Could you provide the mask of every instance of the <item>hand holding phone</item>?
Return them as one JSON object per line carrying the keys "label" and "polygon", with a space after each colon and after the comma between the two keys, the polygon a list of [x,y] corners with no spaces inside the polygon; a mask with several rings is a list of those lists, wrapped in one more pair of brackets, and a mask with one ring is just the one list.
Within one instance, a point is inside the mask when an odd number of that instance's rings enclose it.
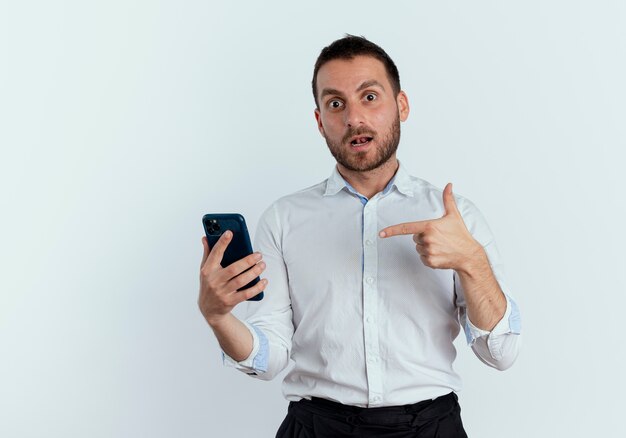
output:
{"label": "hand holding phone", "polygon": [[239,214],[206,214],[202,221],[206,236],[203,240],[204,252],[200,274],[200,290],[199,307],[207,320],[218,318],[229,313],[236,304],[246,300],[257,301],[263,299],[263,290],[267,284],[267,280],[260,280],[259,275],[265,268],[265,264],[261,260],[261,255],[253,252],[244,218]]}

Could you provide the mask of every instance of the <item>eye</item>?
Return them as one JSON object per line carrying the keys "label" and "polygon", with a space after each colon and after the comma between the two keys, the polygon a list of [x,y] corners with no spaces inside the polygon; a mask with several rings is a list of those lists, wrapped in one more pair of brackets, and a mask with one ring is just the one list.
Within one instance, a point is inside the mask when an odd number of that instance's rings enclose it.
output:
{"label": "eye", "polygon": [[330,109],[338,109],[342,107],[343,107],[343,102],[339,101],[341,100],[334,99],[332,100],[330,100],[327,104]]}
{"label": "eye", "polygon": [[377,99],[377,98],[376,94],[372,93],[368,93],[365,97],[367,101],[373,101]]}

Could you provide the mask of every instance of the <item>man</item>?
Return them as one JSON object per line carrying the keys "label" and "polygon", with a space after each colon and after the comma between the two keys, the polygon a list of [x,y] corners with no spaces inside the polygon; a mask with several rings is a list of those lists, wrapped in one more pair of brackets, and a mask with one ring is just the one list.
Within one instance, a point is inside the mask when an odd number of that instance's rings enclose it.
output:
{"label": "man", "polygon": [[[398,70],[384,50],[362,37],[346,36],[323,49],[316,63],[312,81],[317,125],[337,163],[330,177],[321,183],[278,200],[262,215],[256,234],[255,253],[223,269],[219,263],[232,234],[225,233],[212,250],[203,237],[204,252],[201,270],[199,307],[222,347],[224,362],[257,378],[271,380],[293,360],[295,365],[284,378],[283,393],[291,404],[276,437],[344,437],[369,436],[418,437],[465,437],[455,392],[460,390],[460,379],[451,366],[456,354],[453,342],[463,326],[468,343],[481,361],[502,371],[514,362],[519,349],[520,313],[502,281],[502,269],[493,238],[484,218],[469,200],[453,195],[451,183],[443,191],[420,179],[410,176],[395,156],[400,137],[400,125],[409,115],[408,97],[401,91]],[[265,289],[265,299],[250,303],[245,322],[230,314],[235,305],[257,294]],[[265,270],[266,276],[260,283],[244,291],[235,292]]]}

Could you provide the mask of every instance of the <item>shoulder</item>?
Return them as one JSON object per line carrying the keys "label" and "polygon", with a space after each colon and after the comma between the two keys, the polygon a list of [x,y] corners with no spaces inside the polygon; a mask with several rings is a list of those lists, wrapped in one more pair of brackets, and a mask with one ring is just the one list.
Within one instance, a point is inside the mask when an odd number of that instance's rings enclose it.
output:
{"label": "shoulder", "polygon": [[261,221],[269,221],[275,223],[281,222],[281,218],[288,216],[291,212],[296,211],[303,213],[308,209],[317,208],[319,200],[321,201],[326,188],[327,180],[283,196],[277,199],[270,204],[261,216]]}
{"label": "shoulder", "polygon": [[278,199],[271,204],[277,208],[284,208],[294,204],[298,204],[302,202],[310,202],[316,200],[320,200],[322,197],[326,188],[327,180],[326,180],[311,186],[283,196]]}
{"label": "shoulder", "polygon": [[[444,188],[435,185],[426,180],[409,174],[408,177],[413,195],[417,200],[428,202],[443,209],[443,196]],[[455,191],[453,186],[453,194],[460,212],[470,214],[477,210],[473,202],[466,197],[458,194]]]}
{"label": "shoulder", "polygon": [[[433,210],[440,211],[442,215],[445,210],[443,200],[443,196],[444,188],[435,185],[421,178],[409,175],[410,184],[413,195],[420,203],[427,203]],[[484,224],[485,220],[477,206],[467,197],[456,193],[456,187],[453,186],[453,194],[458,209],[467,225],[470,229]]]}

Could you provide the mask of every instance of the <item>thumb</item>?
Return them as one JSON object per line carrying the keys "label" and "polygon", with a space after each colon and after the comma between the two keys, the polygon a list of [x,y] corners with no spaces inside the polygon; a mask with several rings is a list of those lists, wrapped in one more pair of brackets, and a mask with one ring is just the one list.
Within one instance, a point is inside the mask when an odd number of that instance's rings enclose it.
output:
{"label": "thumb", "polygon": [[460,216],[460,213],[457,207],[456,202],[454,196],[452,192],[452,183],[448,183],[445,188],[443,194],[443,200],[445,212],[445,215],[455,214]]}

